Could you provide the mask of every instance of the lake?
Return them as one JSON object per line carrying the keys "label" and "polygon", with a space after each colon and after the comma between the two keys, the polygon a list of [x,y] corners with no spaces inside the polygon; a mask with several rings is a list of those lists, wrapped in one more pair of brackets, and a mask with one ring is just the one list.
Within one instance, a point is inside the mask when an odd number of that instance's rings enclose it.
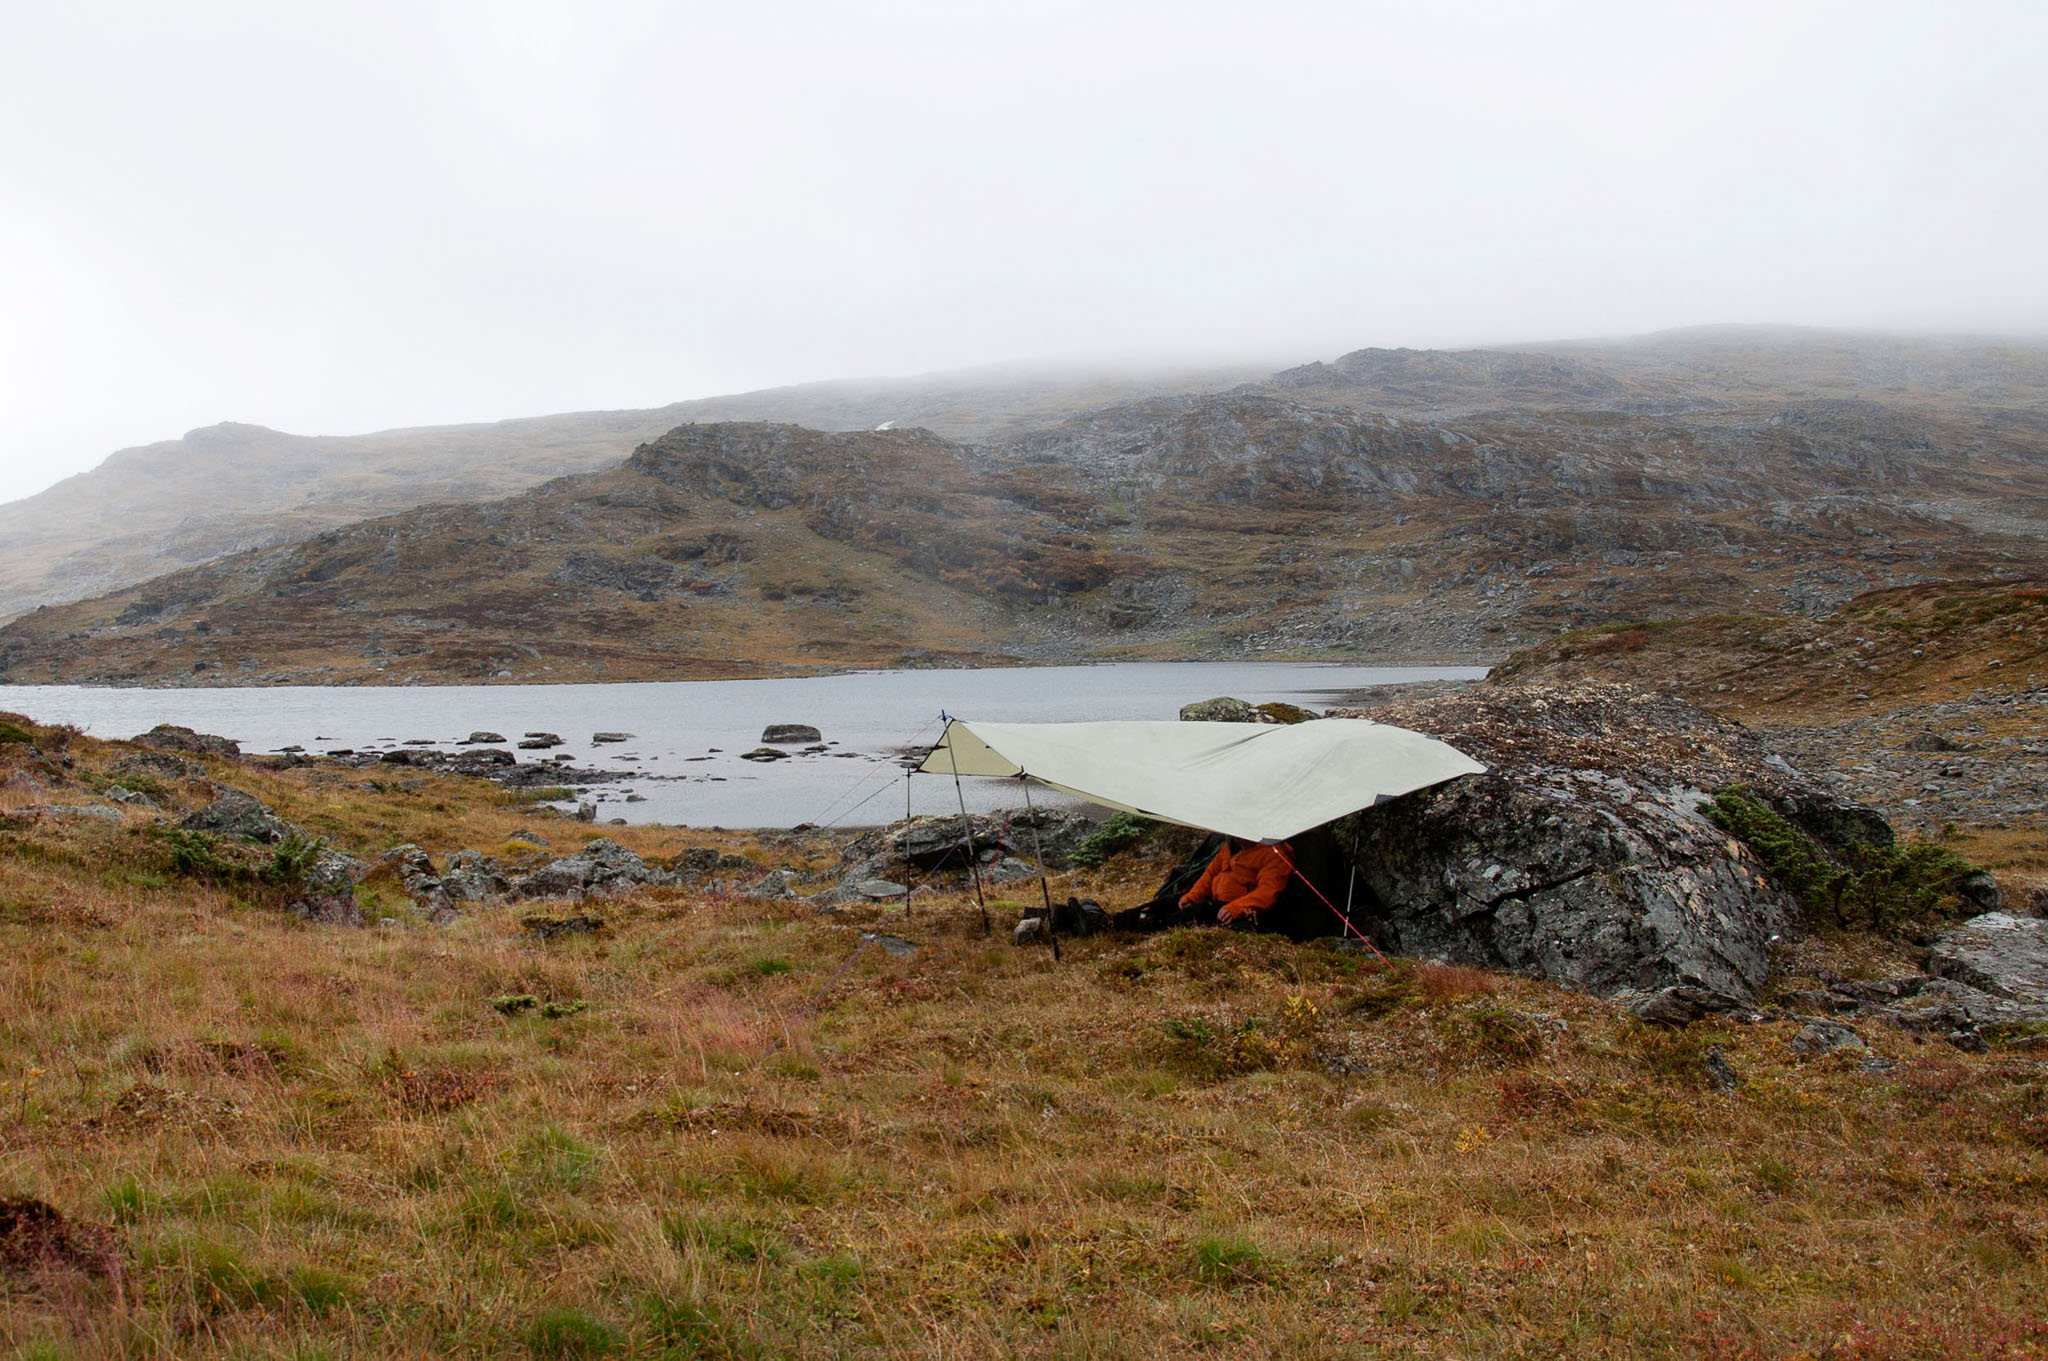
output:
{"label": "lake", "polygon": [[[515,742],[527,731],[559,733],[565,746],[520,757],[571,756],[578,766],[628,772],[626,780],[592,788],[601,818],[698,826],[872,825],[915,813],[955,811],[958,798],[951,778],[905,775],[898,752],[937,740],[941,711],[969,720],[1028,722],[1174,718],[1183,704],[1221,695],[1322,707],[1366,686],[1431,679],[1478,679],[1486,667],[1393,667],[1274,663],[1122,663],[1032,668],[882,671],[790,679],[539,686],[166,688],[0,686],[0,707],[46,723],[70,723],[96,737],[125,739],[164,721],[234,738],[251,754],[284,748],[386,750],[420,739],[448,751],[474,730],[495,731]],[[819,727],[830,750],[766,765],[739,760],[776,721]],[[1020,791],[1008,781],[969,780],[965,790],[970,809],[1018,805]],[[595,745],[594,732],[633,733],[623,744]]]}

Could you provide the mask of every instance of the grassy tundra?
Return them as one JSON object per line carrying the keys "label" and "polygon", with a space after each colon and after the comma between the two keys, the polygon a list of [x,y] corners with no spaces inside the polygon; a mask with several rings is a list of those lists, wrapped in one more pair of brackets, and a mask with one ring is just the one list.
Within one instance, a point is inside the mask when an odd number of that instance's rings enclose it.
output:
{"label": "grassy tundra", "polygon": [[[363,890],[375,928],[309,927],[283,911],[262,862],[206,868],[132,811],[122,818],[0,818],[0,1196],[47,1202],[67,1225],[0,1224],[0,1344],[23,1356],[1557,1356],[2021,1357],[2047,1354],[2048,1069],[2025,1047],[1975,1054],[1873,1032],[1882,1072],[1841,1054],[1798,1062],[1787,1023],[1646,1030],[1595,999],[1528,980],[1215,932],[1068,942],[1064,961],[1004,943],[1010,903],[986,940],[969,898],[824,916],[776,903],[666,888],[602,905],[603,931],[537,943],[520,935],[521,907],[484,908],[444,927],[416,921],[388,886]],[[445,779],[363,788],[362,771],[268,771],[209,758],[210,773],[359,855],[402,841],[497,852],[524,826],[568,852],[588,829],[535,817],[492,788]],[[42,800],[80,803],[124,748],[17,725],[0,764],[52,786]],[[1845,935],[1788,951],[1783,975],[1903,969],[1897,946]],[[701,844],[766,858],[748,839],[636,827],[607,830],[649,857]],[[1075,889],[1125,901],[1158,870],[1126,858],[1076,878]],[[1716,1044],[1743,1084],[1718,1093],[1702,1060]],[[906,959],[860,941],[878,927],[920,944]],[[158,787],[161,803],[191,806],[204,790]],[[776,855],[824,863],[817,841]]]}

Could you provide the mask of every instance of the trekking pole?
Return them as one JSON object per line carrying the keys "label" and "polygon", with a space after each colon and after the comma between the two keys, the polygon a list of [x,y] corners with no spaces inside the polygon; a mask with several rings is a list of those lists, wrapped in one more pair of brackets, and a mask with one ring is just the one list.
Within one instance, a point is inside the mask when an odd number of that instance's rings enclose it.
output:
{"label": "trekking pole", "polygon": [[[952,768],[967,845],[969,869],[981,915],[985,939],[991,934],[990,920],[979,874],[978,857],[974,841],[972,821],[964,801],[964,791],[957,766],[957,756],[948,740],[949,764]],[[948,717],[946,734],[949,735],[952,722]],[[942,719],[947,717],[942,711]]]}
{"label": "trekking pole", "polygon": [[1019,779],[1024,791],[1034,844],[1034,851],[1040,871],[1042,899],[1044,905],[1046,928],[1056,961],[1061,960],[1061,952],[1055,924],[1055,914],[1050,900],[1048,880],[1040,830],[1031,798],[1029,776],[1020,771]]}

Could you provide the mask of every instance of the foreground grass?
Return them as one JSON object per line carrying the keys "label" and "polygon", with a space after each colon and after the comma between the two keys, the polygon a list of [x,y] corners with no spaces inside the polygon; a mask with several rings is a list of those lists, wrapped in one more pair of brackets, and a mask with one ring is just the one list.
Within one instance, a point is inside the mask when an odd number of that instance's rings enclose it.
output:
{"label": "foreground grass", "polygon": [[[983,938],[969,901],[921,899],[916,910],[818,917],[771,904],[666,890],[606,906],[603,933],[535,945],[519,937],[516,908],[484,910],[447,927],[309,928],[260,902],[162,875],[132,826],[0,832],[0,1188],[117,1228],[127,1256],[119,1281],[48,1271],[1,1276],[0,1341],[25,1355],[262,1356],[1418,1355],[2041,1356],[2048,1068],[2014,1052],[1978,1056],[1871,1032],[1890,1070],[1789,1055],[1790,1024],[1652,1033],[1595,1000],[1525,980],[1215,932],[1068,942],[1064,961]],[[451,786],[351,809],[410,837],[424,797],[469,845],[503,834],[522,814]],[[290,815],[324,795],[301,774],[262,791]],[[1745,1084],[1717,1094],[1700,1062],[1717,1043]],[[921,945],[901,960],[860,938],[880,926]],[[583,1006],[500,1013],[489,1002],[510,993]]]}

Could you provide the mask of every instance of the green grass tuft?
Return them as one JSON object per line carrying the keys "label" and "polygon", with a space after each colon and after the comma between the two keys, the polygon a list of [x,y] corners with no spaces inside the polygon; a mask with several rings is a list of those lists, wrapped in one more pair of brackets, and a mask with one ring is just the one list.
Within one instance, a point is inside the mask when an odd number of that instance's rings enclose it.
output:
{"label": "green grass tuft", "polygon": [[581,1309],[573,1307],[561,1307],[544,1311],[533,1319],[526,1330],[525,1341],[529,1352],[536,1357],[571,1361],[609,1355],[619,1349],[621,1338],[611,1326]]}

